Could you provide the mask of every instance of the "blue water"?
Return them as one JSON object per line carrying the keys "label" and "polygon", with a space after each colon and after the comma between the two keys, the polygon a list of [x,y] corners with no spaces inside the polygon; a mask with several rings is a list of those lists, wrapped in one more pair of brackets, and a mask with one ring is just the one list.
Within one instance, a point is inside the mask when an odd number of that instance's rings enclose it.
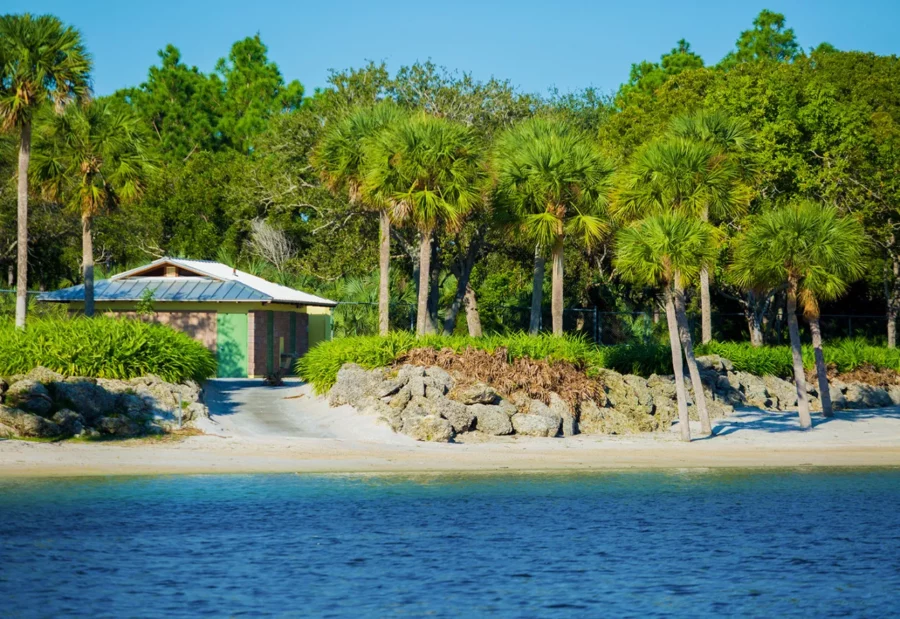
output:
{"label": "blue water", "polygon": [[630,472],[566,476],[444,477],[259,475],[0,481],[0,616],[183,616],[187,615],[418,616],[582,617],[587,616],[891,616],[900,612],[900,470],[788,472]]}

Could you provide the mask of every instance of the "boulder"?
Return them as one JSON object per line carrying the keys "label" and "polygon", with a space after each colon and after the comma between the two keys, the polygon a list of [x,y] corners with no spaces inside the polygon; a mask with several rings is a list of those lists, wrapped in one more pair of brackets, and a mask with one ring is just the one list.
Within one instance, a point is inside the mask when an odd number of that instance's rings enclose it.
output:
{"label": "boulder", "polygon": [[473,428],[475,423],[475,416],[467,406],[459,402],[450,399],[445,396],[441,396],[433,398],[429,398],[425,407],[426,411],[449,421],[455,433],[467,432]]}
{"label": "boulder", "polygon": [[412,398],[409,388],[403,387],[389,399],[389,406],[394,409],[401,410],[405,408]]}
{"label": "boulder", "polygon": [[194,402],[183,410],[182,423],[194,422],[201,419],[209,419],[210,417],[207,406],[200,402]]}
{"label": "boulder", "polygon": [[407,381],[399,378],[395,378],[391,379],[387,379],[375,385],[372,391],[373,397],[380,398],[384,398],[395,395],[400,389],[404,387]]}
{"label": "boulder", "polygon": [[5,395],[6,404],[11,407],[18,408],[26,412],[44,416],[48,415],[53,407],[53,401],[46,386],[34,379],[25,378],[10,385]]}
{"label": "boulder", "polygon": [[57,424],[64,433],[71,435],[78,435],[82,433],[84,428],[84,420],[83,416],[76,412],[69,409],[61,409],[54,414],[52,418],[53,423]]}
{"label": "boulder", "polygon": [[69,408],[82,415],[88,424],[92,425],[95,420],[104,416],[119,412],[120,403],[118,394],[110,392],[90,379],[78,378],[52,383],[51,390],[58,406]]}
{"label": "boulder", "polygon": [[130,437],[139,435],[144,427],[125,416],[106,416],[100,418],[96,424],[96,428],[102,433],[114,436],[123,437]]}
{"label": "boulder", "polygon": [[574,412],[567,402],[560,397],[557,393],[551,391],[549,409],[551,413],[561,419],[561,434],[566,437],[574,435],[577,432]]}
{"label": "boulder", "polygon": [[500,401],[496,403],[496,408],[510,417],[518,412],[519,412],[516,406],[510,401],[505,399],[501,399]]}
{"label": "boulder", "polygon": [[436,366],[432,366],[425,369],[425,376],[431,379],[430,386],[444,395],[453,389],[455,382],[451,375],[448,372],[441,368]]}
{"label": "boulder", "polygon": [[762,378],[770,399],[776,398],[775,407],[780,410],[787,410],[797,406],[797,392],[793,383],[784,380],[777,377],[768,375]]}
{"label": "boulder", "polygon": [[426,415],[413,417],[404,422],[403,429],[404,433],[419,441],[440,442],[449,442],[454,436],[454,432],[450,422],[436,415]]}
{"label": "boulder", "polygon": [[[892,385],[887,388],[887,392],[894,406],[900,406],[900,385]],[[832,399],[834,403],[834,388],[832,388]],[[837,404],[835,403],[835,408],[837,408]]]}
{"label": "boulder", "polygon": [[63,435],[64,431],[55,423],[45,418],[35,414],[0,404],[0,436],[11,437],[49,438]]}
{"label": "boulder", "polygon": [[597,378],[604,386],[606,392],[607,406],[615,409],[630,417],[637,415],[652,415],[654,411],[654,399],[647,385],[647,380],[633,375],[621,375],[610,370],[601,370]]}
{"label": "boulder", "polygon": [[0,377],[0,397],[2,397],[4,393],[5,394],[9,387],[9,383],[4,379]]}
{"label": "boulder", "polygon": [[477,383],[458,390],[452,394],[454,398],[467,405],[478,404],[484,404],[488,405],[495,404],[500,400],[499,394],[491,387],[482,383]]}
{"label": "boulder", "polygon": [[426,397],[426,384],[424,376],[410,376],[407,387],[413,397]]}
{"label": "boulder", "polygon": [[51,383],[65,380],[64,376],[59,373],[42,366],[38,366],[29,371],[24,377],[26,379],[33,380],[48,385]]}
{"label": "boulder", "polygon": [[[659,412],[655,415],[651,415],[636,409],[621,409],[613,407],[600,407],[592,400],[587,400],[579,403],[579,419],[578,428],[581,434],[630,434],[667,428],[671,421],[671,417],[659,418]],[[672,417],[676,416],[673,403],[672,410]]]}
{"label": "boulder", "polygon": [[335,384],[330,391],[328,399],[330,406],[336,406],[347,404],[354,406],[364,398],[372,395],[374,389],[384,381],[384,370],[374,370],[368,371],[356,364],[346,364],[339,370]]}
{"label": "boulder", "polygon": [[484,404],[472,404],[467,407],[470,412],[475,418],[475,428],[482,433],[496,436],[512,434],[513,428],[510,415],[499,406],[488,405]]}
{"label": "boulder", "polygon": [[734,366],[731,361],[718,355],[714,354],[712,355],[708,355],[696,357],[696,361],[700,370],[710,370],[719,373],[726,373],[734,370]]}
{"label": "boulder", "polygon": [[845,394],[846,403],[846,407],[854,409],[869,408],[879,408],[892,406],[893,402],[889,394],[884,388],[860,383],[850,383]]}
{"label": "boulder", "polygon": [[513,427],[517,434],[529,436],[550,437],[554,437],[559,433],[560,427],[560,418],[536,414],[527,414],[519,413],[510,417]]}

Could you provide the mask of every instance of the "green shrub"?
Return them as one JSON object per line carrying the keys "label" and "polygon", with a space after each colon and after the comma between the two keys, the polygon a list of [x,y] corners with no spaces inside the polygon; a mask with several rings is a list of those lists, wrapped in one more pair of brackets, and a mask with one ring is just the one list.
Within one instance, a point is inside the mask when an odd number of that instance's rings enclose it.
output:
{"label": "green shrub", "polygon": [[604,367],[623,374],[633,374],[645,377],[655,374],[673,374],[672,366],[671,347],[655,343],[646,344],[624,344],[604,347],[600,349],[603,355],[602,364],[598,367]]}
{"label": "green shrub", "polygon": [[67,376],[127,379],[149,374],[154,374],[169,382],[178,382],[189,379],[200,380],[216,375],[216,358],[204,346],[187,335],[163,325],[146,324],[140,321],[102,317],[88,318],[31,318],[25,331],[16,330],[12,320],[0,320],[0,375],[6,376],[25,373],[38,366],[43,366]]}

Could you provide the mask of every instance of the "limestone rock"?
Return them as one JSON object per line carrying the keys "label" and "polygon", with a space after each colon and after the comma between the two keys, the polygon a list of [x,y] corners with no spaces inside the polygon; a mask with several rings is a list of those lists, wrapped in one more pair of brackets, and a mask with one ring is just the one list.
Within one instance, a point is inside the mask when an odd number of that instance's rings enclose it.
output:
{"label": "limestone rock", "polygon": [[797,406],[797,391],[793,383],[781,379],[774,376],[764,376],[763,381],[770,398],[777,398],[776,407],[781,410],[785,410],[793,408]]}
{"label": "limestone rock", "polygon": [[880,408],[894,405],[890,396],[886,390],[880,387],[858,383],[850,383],[845,394],[847,408],[859,409],[862,408]]}
{"label": "limestone rock", "polygon": [[184,409],[182,419],[182,423],[193,422],[202,419],[209,419],[210,417],[207,406],[200,402],[194,402]]}
{"label": "limestone rock", "polygon": [[714,371],[720,373],[730,372],[734,370],[734,366],[731,361],[718,355],[713,354],[704,356],[696,357],[696,361],[700,369],[705,369]]}
{"label": "limestone rock", "polygon": [[64,433],[72,435],[76,435],[81,434],[84,428],[84,420],[83,416],[76,412],[69,409],[61,409],[54,414],[52,418],[53,423],[57,424]]}
{"label": "limestone rock", "polygon": [[59,373],[42,366],[38,366],[29,371],[24,377],[25,379],[32,380],[48,385],[53,382],[58,382],[66,379]]}
{"label": "limestone rock", "polygon": [[12,384],[5,395],[6,404],[11,407],[18,408],[26,412],[44,416],[48,415],[53,407],[53,401],[46,386],[34,379],[25,378]]}
{"label": "limestone rock", "polygon": [[426,393],[426,384],[424,376],[411,376],[407,385],[407,387],[413,397],[425,397]]}
{"label": "limestone rock", "polygon": [[477,404],[484,404],[488,405],[495,404],[501,399],[498,393],[491,387],[482,383],[476,383],[452,394],[455,398],[464,404],[468,405]]}
{"label": "limestone rock", "polygon": [[387,379],[374,386],[372,396],[378,398],[385,398],[394,395],[403,387],[404,387],[407,381],[399,378],[395,378],[393,379]]}
{"label": "limestone rock", "polygon": [[577,430],[576,426],[575,415],[572,409],[567,402],[560,397],[557,393],[551,391],[549,409],[553,416],[561,418],[561,434],[566,437],[576,434]]}
{"label": "limestone rock", "polygon": [[436,366],[431,366],[425,370],[425,376],[431,379],[431,386],[437,390],[443,395],[446,394],[453,389],[455,382],[451,375],[448,372],[441,368]]}
{"label": "limestone rock", "polygon": [[354,406],[364,398],[369,396],[377,385],[381,384],[384,379],[384,372],[380,370],[368,371],[356,364],[345,364],[338,372],[336,382],[329,393],[329,403],[332,407],[347,404]]}
{"label": "limestone rock", "polygon": [[391,408],[401,410],[405,408],[412,398],[409,388],[403,387],[395,394],[390,398],[389,405]]}
{"label": "limestone rock", "polygon": [[106,416],[99,419],[96,424],[96,428],[102,433],[120,437],[130,437],[139,435],[143,427],[125,416]]}
{"label": "limestone rock", "polygon": [[598,378],[605,388],[608,407],[616,409],[630,417],[637,415],[652,415],[654,411],[654,399],[647,385],[647,381],[640,377],[632,375],[622,375],[609,370],[602,370],[599,374]]}
{"label": "limestone rock", "polygon": [[9,383],[4,379],[0,377],[0,396],[4,396],[2,395],[5,394],[9,387]]}
{"label": "limestone rock", "polygon": [[517,407],[510,401],[505,399],[501,399],[496,405],[496,407],[499,411],[504,413],[510,417],[518,412]]}
{"label": "limestone rock", "polygon": [[423,416],[416,416],[404,422],[403,429],[404,433],[419,441],[440,442],[449,442],[454,437],[454,432],[450,422],[436,415],[427,415]]}
{"label": "limestone rock", "polygon": [[475,428],[479,431],[485,434],[498,436],[512,434],[513,432],[513,426],[511,422],[511,418],[500,406],[496,406],[483,404],[472,404],[467,407],[471,413],[476,417]]}
{"label": "limestone rock", "polygon": [[475,416],[468,407],[461,403],[450,399],[445,396],[439,396],[441,397],[429,398],[425,408],[430,414],[437,415],[449,421],[455,433],[467,432],[473,428],[475,423]]}
{"label": "limestone rock", "polygon": [[554,437],[559,433],[560,425],[560,418],[536,414],[528,414],[518,413],[510,418],[513,426],[517,434],[529,436],[550,437]]}
{"label": "limestone rock", "polygon": [[[65,381],[52,383],[51,388],[57,405],[71,409],[82,415],[89,425],[100,417],[118,412],[119,404],[119,394],[112,393],[89,379],[70,379]],[[154,387],[159,391],[161,387]]]}
{"label": "limestone rock", "polygon": [[13,437],[51,438],[64,434],[63,430],[55,423],[38,415],[0,404],[0,436]]}

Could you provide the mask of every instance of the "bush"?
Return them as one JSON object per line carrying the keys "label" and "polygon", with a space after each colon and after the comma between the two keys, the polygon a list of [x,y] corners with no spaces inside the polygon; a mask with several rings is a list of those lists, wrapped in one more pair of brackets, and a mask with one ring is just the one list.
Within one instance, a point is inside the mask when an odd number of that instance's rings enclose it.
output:
{"label": "bush", "polygon": [[187,335],[163,325],[148,324],[140,321],[102,317],[80,318],[34,318],[29,320],[26,331],[16,330],[12,320],[0,320],[0,375],[6,376],[25,373],[38,366],[43,366],[67,376],[84,376],[100,378],[128,379],[152,373],[169,382],[179,382],[189,379],[202,380],[216,374],[216,358],[204,346]]}
{"label": "bush", "polygon": [[500,348],[506,349],[507,360],[512,361],[519,358],[553,361],[568,361],[580,369],[587,369],[602,360],[597,348],[580,337],[568,336],[560,338],[545,334],[536,336],[520,333],[473,338],[465,336],[444,336],[432,335],[419,338],[408,332],[394,332],[385,337],[375,336],[362,336],[343,338],[321,343],[310,351],[297,362],[296,371],[303,379],[312,384],[318,393],[323,393],[333,386],[340,368],[346,363],[355,363],[367,369],[388,366],[413,349],[426,348],[437,350],[448,348],[460,353],[469,348],[494,353]]}

